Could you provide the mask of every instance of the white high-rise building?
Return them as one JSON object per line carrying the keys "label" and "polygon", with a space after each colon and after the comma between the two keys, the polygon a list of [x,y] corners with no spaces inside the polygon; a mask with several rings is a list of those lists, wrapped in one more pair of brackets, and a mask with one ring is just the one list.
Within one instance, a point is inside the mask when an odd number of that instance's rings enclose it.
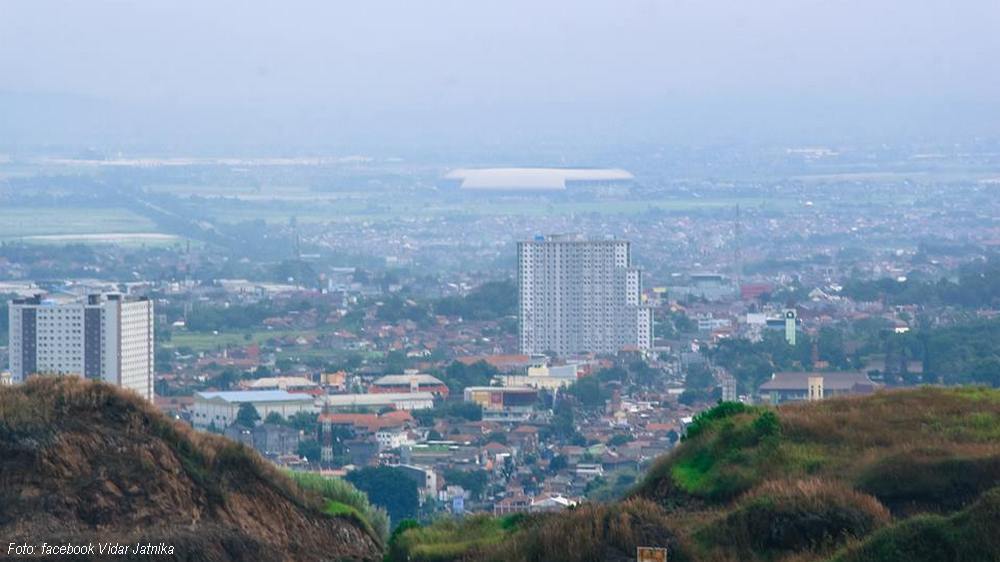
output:
{"label": "white high-rise building", "polygon": [[554,352],[562,357],[582,353],[615,353],[625,348],[648,349],[652,347],[652,310],[642,304],[642,272],[631,265],[630,242],[621,240],[588,240],[572,235],[553,235],[518,243],[518,264],[520,347],[523,354]]}
{"label": "white high-rise building", "polygon": [[37,297],[12,300],[9,304],[9,357],[11,375],[16,384],[32,374],[76,375],[95,380],[101,380],[134,391],[147,400],[153,401],[154,367],[154,323],[153,302],[144,297],[130,298],[118,294],[91,295],[81,302],[59,303]]}

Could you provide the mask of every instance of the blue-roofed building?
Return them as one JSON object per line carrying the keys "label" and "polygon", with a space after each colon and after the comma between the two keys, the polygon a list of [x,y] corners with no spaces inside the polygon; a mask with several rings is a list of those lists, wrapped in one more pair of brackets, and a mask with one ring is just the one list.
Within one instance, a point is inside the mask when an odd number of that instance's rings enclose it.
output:
{"label": "blue-roofed building", "polygon": [[230,426],[234,421],[241,405],[245,403],[253,404],[263,421],[273,411],[286,418],[300,412],[313,413],[317,411],[315,400],[311,395],[277,390],[268,390],[254,391],[196,392],[194,397],[192,423],[196,428],[203,429],[214,427],[221,430]]}

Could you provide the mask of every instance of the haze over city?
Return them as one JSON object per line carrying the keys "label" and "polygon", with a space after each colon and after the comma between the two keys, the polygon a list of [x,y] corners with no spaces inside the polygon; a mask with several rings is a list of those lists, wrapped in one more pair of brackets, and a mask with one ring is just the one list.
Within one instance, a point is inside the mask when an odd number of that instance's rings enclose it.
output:
{"label": "haze over city", "polygon": [[472,562],[997,562],[1000,558],[1000,145],[1000,2],[733,0],[258,2],[0,0],[0,560]]}

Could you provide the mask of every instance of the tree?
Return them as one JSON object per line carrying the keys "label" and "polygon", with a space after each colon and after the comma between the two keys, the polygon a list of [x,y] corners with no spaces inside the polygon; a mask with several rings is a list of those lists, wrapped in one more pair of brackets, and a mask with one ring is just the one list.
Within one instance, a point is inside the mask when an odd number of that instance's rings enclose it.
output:
{"label": "tree", "polygon": [[407,367],[407,357],[405,351],[393,350],[388,353],[385,358],[383,372],[386,374],[400,373],[404,372]]}
{"label": "tree", "polygon": [[493,442],[507,445],[507,436],[505,432],[500,431],[496,431],[489,434],[485,436],[484,440],[486,443]]}
{"label": "tree", "polygon": [[671,315],[671,319],[677,332],[682,333],[691,333],[697,331],[697,323],[690,319],[684,313],[678,312]]}
{"label": "tree", "polygon": [[845,369],[850,366],[845,349],[842,331],[831,327],[825,327],[820,330],[817,340],[817,351],[819,359],[827,362],[832,366],[839,369]]}
{"label": "tree", "polygon": [[637,360],[630,363],[628,368],[631,379],[634,383],[645,386],[652,386],[662,379],[663,373],[661,370],[651,367],[644,360]]}
{"label": "tree", "polygon": [[685,389],[678,398],[678,403],[690,406],[701,403],[705,403],[711,401],[712,395],[708,390],[702,389]]}
{"label": "tree", "polygon": [[488,282],[475,289],[463,297],[447,297],[438,301],[434,305],[434,309],[437,314],[449,316],[458,316],[471,320],[493,320],[516,313],[517,299],[517,292],[516,285],[510,281],[500,281]]}
{"label": "tree", "polygon": [[173,369],[173,363],[174,355],[172,350],[168,349],[158,349],[155,353],[155,361],[154,366],[156,372],[161,373],[171,372]]}
{"label": "tree", "polygon": [[623,433],[619,433],[614,435],[608,440],[607,445],[614,447],[620,446],[633,441],[633,437],[631,435]]}
{"label": "tree", "polygon": [[482,420],[482,408],[478,403],[461,401],[463,402],[451,402],[446,409],[447,414],[452,417],[462,418],[468,421],[478,421]]}
{"label": "tree", "polygon": [[314,439],[309,439],[300,441],[297,448],[297,454],[301,457],[305,457],[309,462],[316,463],[321,460],[321,446],[319,442]]}
{"label": "tree", "polygon": [[620,381],[624,382],[629,378],[629,374],[623,367],[613,367],[611,368],[605,368],[598,371],[594,374],[601,382]]}
{"label": "tree", "polygon": [[367,467],[347,473],[346,479],[357,488],[367,494],[371,503],[387,510],[392,521],[400,521],[417,516],[419,505],[419,496],[417,483],[406,475],[403,469],[384,466],[377,467]]}
{"label": "tree", "polygon": [[253,404],[248,402],[244,402],[240,406],[235,420],[235,424],[246,428],[253,428],[261,418],[257,410]]}
{"label": "tree", "polygon": [[567,390],[567,392],[577,398],[583,406],[590,408],[603,407],[608,397],[608,393],[601,385],[599,380],[593,376],[589,376],[576,380]]}
{"label": "tree", "polygon": [[568,466],[568,461],[566,457],[562,455],[557,455],[550,460],[549,465],[549,471],[553,473],[566,469]]}
{"label": "tree", "polygon": [[279,412],[273,411],[268,413],[263,422],[267,424],[278,425],[283,425],[287,423],[285,419]]}
{"label": "tree", "polygon": [[553,416],[549,425],[549,429],[555,437],[562,439],[569,439],[576,434],[576,429],[573,408],[567,400],[558,400],[553,407]]}
{"label": "tree", "polygon": [[414,410],[410,413],[419,426],[426,427],[433,426],[437,415],[436,409],[423,409],[419,410]]}
{"label": "tree", "polygon": [[443,474],[445,481],[449,484],[460,486],[471,494],[473,498],[480,499],[487,486],[489,478],[487,472],[480,470],[475,470],[465,471],[457,469],[446,469]]}
{"label": "tree", "polygon": [[243,374],[237,367],[228,366],[221,371],[213,380],[214,384],[225,389],[230,389],[240,381],[243,379]]}
{"label": "tree", "polygon": [[288,418],[288,425],[293,428],[310,434],[315,433],[318,416],[319,414],[301,411],[294,414]]}
{"label": "tree", "polygon": [[714,387],[716,383],[713,375],[710,369],[704,364],[693,364],[688,369],[685,378],[685,388],[691,390],[705,390]]}
{"label": "tree", "polygon": [[484,361],[481,361],[468,365],[458,361],[454,361],[447,368],[441,378],[449,388],[450,392],[455,395],[460,395],[467,386],[488,386],[499,372],[496,368]]}

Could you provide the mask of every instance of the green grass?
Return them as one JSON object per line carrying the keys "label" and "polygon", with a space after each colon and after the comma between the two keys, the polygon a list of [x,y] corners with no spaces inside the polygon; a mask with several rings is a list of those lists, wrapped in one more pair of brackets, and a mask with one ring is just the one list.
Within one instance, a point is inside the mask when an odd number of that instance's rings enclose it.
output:
{"label": "green grass", "polygon": [[359,523],[366,529],[384,545],[388,537],[389,518],[386,511],[370,504],[367,495],[345,480],[338,478],[326,477],[318,474],[293,471],[286,471],[287,475],[302,489],[308,492],[317,494],[324,499],[324,513],[332,516],[349,518]]}
{"label": "green grass", "polygon": [[147,218],[122,208],[58,207],[22,207],[0,206],[0,239],[14,239],[22,237],[56,235],[77,235],[115,233],[150,233],[157,232],[157,225]]}
{"label": "green grass", "polygon": [[780,449],[780,423],[772,411],[749,407],[736,403],[724,403],[698,415],[689,427],[685,442],[690,444],[681,448],[666,467],[655,467],[640,488],[649,487],[651,481],[668,475],[680,490],[693,496],[717,500],[728,499],[747,490],[765,474],[770,474],[783,464],[786,455]]}
{"label": "green grass", "polygon": [[[904,472],[908,481],[923,482],[937,490],[963,490],[962,499],[981,492],[983,483],[972,489],[955,481],[966,466],[982,483],[996,473],[994,459],[1000,459],[1000,404],[996,398],[1000,391],[971,388],[946,389],[927,388],[916,390],[880,393],[870,397],[824,401],[820,403],[791,405],[777,409],[778,427],[762,434],[760,422],[771,410],[723,405],[701,414],[688,429],[688,436],[674,454],[659,460],[635,493],[664,500],[663,494],[673,495],[672,502],[694,498],[722,503],[773,477],[798,478],[817,476],[849,481],[854,487],[872,483],[868,490],[880,498],[879,492]],[[885,498],[898,505],[900,494],[893,489]],[[948,494],[936,492],[931,497],[943,497]]]}
{"label": "green grass", "polygon": [[416,562],[436,562],[452,560],[463,556],[474,555],[505,540],[513,526],[506,523],[510,518],[496,518],[483,515],[478,515],[462,519],[442,518],[430,525],[408,529],[394,538],[391,545],[388,560],[406,560]]}
{"label": "green grass", "polygon": [[[188,347],[196,352],[203,351],[212,351],[221,348],[244,346],[252,344],[261,344],[271,339],[278,339],[290,336],[294,337],[303,336],[308,338],[314,336],[316,332],[308,331],[286,330],[263,330],[247,332],[222,332],[215,334],[208,332],[192,332],[179,330],[173,332],[169,341],[162,342],[162,346],[175,348]],[[249,332],[250,338],[245,338]]]}
{"label": "green grass", "polygon": [[349,515],[360,516],[360,512],[356,508],[341,502],[329,500],[325,505],[324,512],[331,515]]}

